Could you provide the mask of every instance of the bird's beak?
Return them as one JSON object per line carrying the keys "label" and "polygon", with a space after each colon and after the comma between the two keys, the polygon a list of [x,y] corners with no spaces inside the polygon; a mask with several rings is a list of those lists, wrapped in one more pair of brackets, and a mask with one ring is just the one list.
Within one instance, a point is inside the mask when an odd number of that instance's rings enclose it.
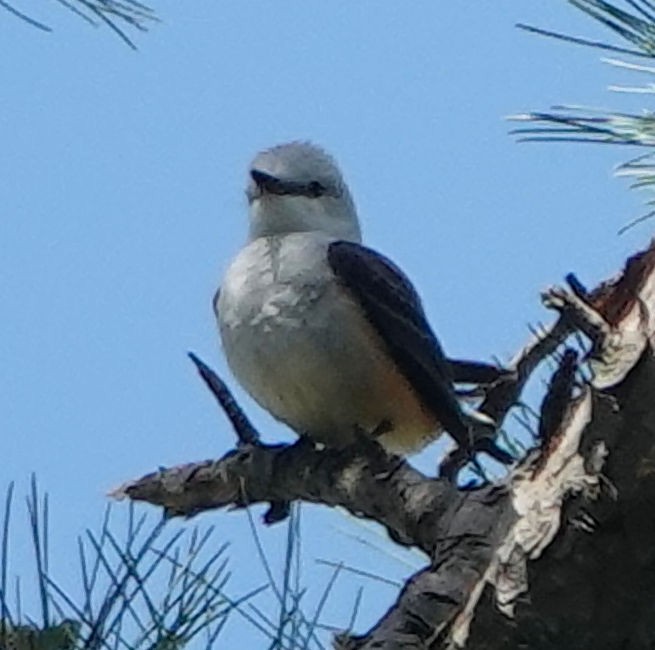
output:
{"label": "bird's beak", "polygon": [[250,172],[251,177],[263,195],[264,193],[281,195],[290,193],[289,192],[285,185],[285,183],[276,177],[261,171],[253,169]]}
{"label": "bird's beak", "polygon": [[255,183],[261,194],[271,194],[280,196],[289,195],[308,195],[309,190],[307,184],[291,181],[285,181],[267,173],[253,168],[250,172],[251,177]]}

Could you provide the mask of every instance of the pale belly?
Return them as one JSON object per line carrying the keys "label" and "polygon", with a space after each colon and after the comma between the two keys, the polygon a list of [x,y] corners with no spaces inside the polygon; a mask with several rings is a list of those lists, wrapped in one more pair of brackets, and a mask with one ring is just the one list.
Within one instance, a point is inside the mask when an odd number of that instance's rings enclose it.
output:
{"label": "pale belly", "polygon": [[396,370],[376,332],[364,318],[358,306],[341,287],[335,283],[320,250],[303,249],[313,267],[304,278],[290,271],[297,269],[299,259],[285,257],[284,248],[271,251],[253,250],[248,259],[248,248],[234,262],[223,285],[218,307],[221,336],[228,363],[237,379],[262,406],[298,433],[331,446],[341,446],[352,441],[355,430],[373,431],[383,422],[388,422],[393,429],[379,439],[389,450],[400,452],[415,451],[434,438],[440,431],[434,417],[423,408],[405,378]]}

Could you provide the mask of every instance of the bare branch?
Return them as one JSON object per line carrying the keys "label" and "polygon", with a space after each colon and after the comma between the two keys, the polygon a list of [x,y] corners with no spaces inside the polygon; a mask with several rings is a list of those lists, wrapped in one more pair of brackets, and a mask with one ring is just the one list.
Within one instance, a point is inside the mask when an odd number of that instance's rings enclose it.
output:
{"label": "bare branch", "polygon": [[225,413],[230,421],[237,435],[240,444],[253,445],[258,443],[260,439],[259,433],[249,419],[243,410],[238,404],[226,384],[218,376],[215,372],[193,353],[188,353],[189,357],[195,365],[199,373]]}
{"label": "bare branch", "polygon": [[[343,451],[318,447],[303,439],[294,445],[241,444],[220,459],[162,470],[123,485],[112,496],[144,501],[164,507],[169,516],[190,516],[208,509],[244,506],[259,502],[286,504],[295,500],[345,507],[354,515],[379,521],[397,543],[423,549],[431,563],[408,580],[395,604],[367,634],[341,637],[335,642],[342,649],[449,648],[467,646],[480,650],[527,646],[547,650],[564,647],[619,647],[629,621],[599,605],[605,578],[596,586],[594,576],[609,574],[625,593],[640,574],[646,595],[655,593],[655,559],[643,548],[637,557],[625,557],[622,528],[603,530],[602,546],[613,553],[610,567],[597,565],[603,556],[588,549],[601,534],[597,524],[616,511],[634,526],[642,525],[648,509],[655,506],[655,482],[646,483],[655,472],[652,440],[655,436],[655,413],[649,410],[655,396],[655,361],[650,343],[655,334],[655,243],[629,261],[622,276],[589,292],[573,281],[572,290],[554,289],[547,293],[547,302],[561,313],[555,325],[540,333],[486,389],[483,410],[500,423],[517,402],[529,375],[571,335],[583,330],[592,340],[592,385],[583,384],[574,349],[561,353],[539,414],[541,447],[530,452],[504,483],[470,491],[458,490],[447,481],[427,478],[400,458],[389,455],[374,441],[362,439]],[[577,645],[566,633],[577,613],[577,600],[586,598],[584,608],[596,614],[587,639]],[[223,390],[201,361],[198,366],[215,394]],[[585,591],[566,588],[573,574],[577,584],[593,585]],[[557,560],[544,550],[557,547]],[[532,606],[521,597],[529,590]],[[601,644],[609,634],[614,645]],[[651,625],[648,638],[655,640]]]}

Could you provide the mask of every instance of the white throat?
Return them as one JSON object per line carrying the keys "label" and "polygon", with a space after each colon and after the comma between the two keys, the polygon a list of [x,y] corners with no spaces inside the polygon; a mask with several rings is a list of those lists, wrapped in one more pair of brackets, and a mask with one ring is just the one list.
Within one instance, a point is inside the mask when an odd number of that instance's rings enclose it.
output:
{"label": "white throat", "polygon": [[352,202],[349,198],[324,196],[319,198],[311,198],[303,196],[286,196],[264,195],[253,200],[250,206],[250,218],[249,241],[263,237],[303,232],[318,232],[332,236],[336,239],[361,243],[361,232],[357,216]]}

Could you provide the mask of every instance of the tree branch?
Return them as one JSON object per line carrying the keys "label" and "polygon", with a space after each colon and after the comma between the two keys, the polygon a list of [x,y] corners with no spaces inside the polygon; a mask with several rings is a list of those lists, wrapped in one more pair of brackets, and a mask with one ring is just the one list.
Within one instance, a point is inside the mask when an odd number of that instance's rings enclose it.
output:
{"label": "tree branch", "polygon": [[458,495],[456,488],[447,482],[427,478],[402,459],[386,454],[378,444],[362,442],[342,450],[319,449],[303,439],[293,445],[247,445],[230,451],[219,460],[194,463],[156,472],[124,485],[113,492],[110,496],[148,502],[163,507],[168,516],[190,516],[210,509],[230,507],[244,507],[255,503],[299,500],[346,508],[355,516],[372,518],[385,526],[394,540],[401,544],[417,546],[430,555],[435,545],[434,526],[449,504]]}
{"label": "tree branch", "polygon": [[[634,583],[644,587],[639,603],[655,599],[655,524],[643,525],[655,506],[655,406],[655,364],[650,343],[655,330],[655,245],[630,260],[622,276],[588,293],[575,281],[570,291],[555,288],[546,295],[546,303],[561,313],[556,325],[526,347],[497,382],[487,389],[483,410],[500,420],[506,416],[535,367],[577,328],[592,338],[592,365],[595,375],[590,386],[577,381],[577,353],[566,350],[540,408],[541,447],[530,452],[504,483],[470,491],[458,490],[447,481],[427,478],[402,459],[387,454],[377,443],[363,439],[345,450],[327,449],[302,440],[293,445],[240,444],[221,459],[161,470],[120,487],[112,496],[140,500],[164,507],[168,516],[190,516],[212,508],[241,507],[258,502],[286,503],[297,499],[347,508],[354,515],[379,521],[397,543],[419,547],[431,558],[430,564],[408,580],[394,605],[366,635],[338,637],[336,646],[344,649],[439,648],[467,647],[488,650],[511,647],[550,648],[573,647],[588,648],[645,647],[623,645],[616,640],[630,638],[632,619],[603,606],[604,576],[612,575],[623,595],[634,604],[628,593]],[[640,554],[625,551],[625,527],[610,523],[618,516],[636,536],[647,528],[652,535],[633,542]],[[580,645],[576,621],[590,610],[597,616]],[[639,633],[655,641],[655,631],[645,632],[648,616],[644,613]],[[529,590],[531,605],[523,597]]]}

